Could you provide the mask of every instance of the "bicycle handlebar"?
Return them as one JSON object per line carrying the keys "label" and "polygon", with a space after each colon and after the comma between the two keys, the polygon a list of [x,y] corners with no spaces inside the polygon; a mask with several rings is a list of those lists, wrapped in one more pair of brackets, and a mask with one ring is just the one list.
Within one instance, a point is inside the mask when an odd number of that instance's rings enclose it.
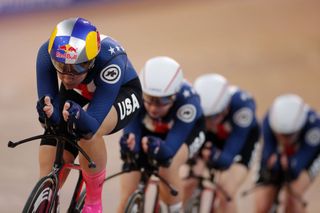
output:
{"label": "bicycle handlebar", "polygon": [[72,140],[63,135],[53,134],[41,134],[43,135],[39,135],[28,138],[15,142],[9,141],[8,143],[8,147],[10,148],[14,148],[19,145],[39,139],[54,139],[58,142],[60,140],[62,140],[70,144],[76,148],[87,160],[89,162],[88,165],[89,168],[96,168],[96,165],[92,160],[85,152],[75,141],[76,140]]}

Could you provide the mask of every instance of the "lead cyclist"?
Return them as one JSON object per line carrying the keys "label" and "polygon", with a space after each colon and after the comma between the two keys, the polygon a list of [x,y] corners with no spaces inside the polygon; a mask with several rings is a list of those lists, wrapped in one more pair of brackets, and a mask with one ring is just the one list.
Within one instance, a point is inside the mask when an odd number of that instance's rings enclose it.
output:
{"label": "lead cyclist", "polygon": [[[87,160],[79,153],[79,160],[83,177],[86,184],[86,196],[83,213],[102,213],[102,203],[101,199],[102,186],[106,173],[107,154],[103,136],[113,133],[123,128],[140,110],[142,102],[141,86],[137,74],[121,44],[109,36],[101,35],[95,26],[87,20],[79,17],[62,20],[56,25],[49,39],[42,44],[38,52],[36,68],[38,97],[37,108],[40,122],[44,123],[46,116],[53,125],[59,126],[73,117],[74,126],[76,134],[81,138],[79,144],[87,154],[91,156],[96,165],[96,169],[89,169]],[[40,178],[47,175],[51,170],[55,156],[56,140],[42,140],[39,150]],[[66,163],[73,163],[79,152],[67,143],[63,158]]]}

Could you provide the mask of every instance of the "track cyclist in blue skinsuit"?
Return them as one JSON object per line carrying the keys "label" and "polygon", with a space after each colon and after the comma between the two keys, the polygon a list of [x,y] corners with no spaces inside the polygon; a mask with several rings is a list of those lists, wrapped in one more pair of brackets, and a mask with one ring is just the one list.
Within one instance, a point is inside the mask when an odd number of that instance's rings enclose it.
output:
{"label": "track cyclist in blue skinsuit", "polygon": [[[142,94],[140,82],[136,72],[127,56],[126,52],[120,44],[110,37],[99,34],[96,27],[87,20],[80,18],[71,18],[62,21],[56,25],[49,40],[44,43],[39,49],[36,63],[38,98],[37,108],[40,122],[44,122],[46,116],[53,125],[61,125],[70,119],[74,119],[76,134],[81,137],[79,144],[98,166],[94,169],[89,169],[87,160],[80,154],[79,159],[86,185],[87,193],[83,212],[102,212],[101,194],[102,190],[102,183],[106,174],[106,166],[107,154],[103,136],[113,133],[121,129],[138,113],[142,103]],[[40,177],[47,175],[52,168],[55,150],[55,141],[47,140],[42,140],[39,152]],[[71,146],[66,145],[64,156],[65,162],[73,162],[78,154],[76,150]]]}
{"label": "track cyclist in blue skinsuit", "polygon": [[209,167],[217,170],[215,177],[215,182],[219,184],[226,193],[231,197],[231,201],[227,201],[226,196],[217,189],[217,199],[214,200],[219,204],[215,212],[236,212],[236,193],[247,176],[249,172],[250,163],[255,145],[259,138],[260,134],[260,130],[256,115],[256,106],[255,101],[252,96],[245,91],[237,87],[229,85],[229,82],[221,75],[213,73],[209,73],[200,76],[195,80],[194,85],[195,90],[200,96],[202,108],[205,116],[206,136],[206,141],[201,151],[201,157],[196,160],[195,173],[201,172],[201,162],[204,160]]}
{"label": "track cyclist in blue skinsuit", "polygon": [[256,192],[256,212],[269,212],[273,202],[281,186],[288,186],[284,188],[286,194],[286,198],[284,204],[285,208],[285,212],[306,212],[305,207],[303,204],[303,195],[319,172],[320,155],[320,120],[316,112],[305,103],[302,98],[294,94],[284,94],[276,98],[265,116],[263,123],[263,144],[262,157],[260,167],[259,177],[257,181],[258,185]]}
{"label": "track cyclist in blue skinsuit", "polygon": [[[179,64],[171,58],[162,56],[149,59],[145,64],[140,74],[140,78],[142,85],[144,106],[137,117],[124,129],[124,134],[120,141],[121,145],[121,154],[123,155],[127,152],[139,153],[138,162],[141,166],[146,163],[146,153],[156,159],[160,165],[159,174],[163,177],[179,191],[178,197],[172,196],[166,187],[160,183],[160,199],[168,206],[169,212],[174,213],[180,212],[182,205],[182,195],[181,180],[179,174],[179,169],[187,160],[187,159],[195,154],[204,142],[204,123],[199,96],[196,95],[190,84],[184,80],[182,70]],[[122,176],[121,181],[121,197],[118,212],[122,213],[129,196],[136,188],[140,177],[138,172],[131,172]]]}

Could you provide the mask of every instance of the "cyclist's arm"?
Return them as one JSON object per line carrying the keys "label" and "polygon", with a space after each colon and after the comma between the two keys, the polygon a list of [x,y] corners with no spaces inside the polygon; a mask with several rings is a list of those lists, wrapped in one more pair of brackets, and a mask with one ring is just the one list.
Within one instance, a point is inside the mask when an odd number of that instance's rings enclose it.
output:
{"label": "cyclist's arm", "polygon": [[59,101],[58,97],[59,89],[57,74],[55,69],[51,61],[50,56],[48,52],[48,42],[46,42],[39,48],[36,63],[37,88],[38,98],[39,99],[43,98],[45,96],[50,96],[52,99],[52,103],[55,108],[58,109],[59,105]]}
{"label": "cyclist's arm", "polygon": [[234,160],[235,156],[239,154],[244,146],[246,142],[248,136],[252,128],[257,125],[255,117],[255,111],[254,113],[255,108],[253,102],[248,101],[246,102],[242,102],[242,106],[237,109],[232,115],[232,131],[226,141],[222,151],[219,155],[213,154],[213,162],[217,168],[226,169],[230,167]]}
{"label": "cyclist's arm", "polygon": [[[262,128],[264,129],[262,130],[263,136],[263,145],[262,149],[261,166],[263,167],[267,167],[268,161],[270,158],[272,154],[277,154],[275,155],[279,156],[279,154],[277,148],[278,146],[277,141],[271,129],[270,125],[268,121],[268,115],[264,117]],[[277,170],[277,172],[280,168],[280,161],[278,157],[273,167],[269,169]]]}
{"label": "cyclist's arm", "polygon": [[[172,128],[169,132],[165,140],[166,152],[163,152],[162,156],[159,156],[159,158],[164,159],[169,159],[173,157],[187,138],[194,128],[197,121],[202,115],[202,111],[200,106],[196,100],[198,98],[195,96],[191,98],[189,98],[189,99],[186,103],[180,106],[175,117],[175,122]],[[183,115],[189,116],[187,117],[183,117]],[[185,111],[186,113],[182,112]]]}
{"label": "cyclist's arm", "polygon": [[133,152],[136,153],[140,152],[141,148],[141,134],[142,126],[141,117],[143,114],[140,110],[140,113],[131,121],[127,124],[123,131],[123,134],[128,134],[130,133],[134,134],[135,138],[135,144]]}
{"label": "cyclist's arm", "polygon": [[[126,76],[126,72],[135,72],[133,68],[129,62],[126,55],[122,54],[117,56],[107,63],[100,73],[94,79],[97,87],[94,93],[93,98],[90,103],[86,112],[81,108],[80,116],[77,122],[77,125],[82,134],[94,134],[98,129],[108,113],[115,101],[120,89],[121,85],[127,81]],[[119,73],[120,77],[113,82],[108,82],[105,78],[105,74],[107,74],[109,67],[115,65],[112,69],[116,68]]]}
{"label": "cyclist's arm", "polygon": [[306,131],[302,140],[301,143],[300,147],[296,154],[289,158],[289,162],[290,176],[291,174],[293,179],[297,178],[301,171],[305,169],[314,158],[315,156],[319,154],[320,146],[320,121],[318,120],[312,124]]}

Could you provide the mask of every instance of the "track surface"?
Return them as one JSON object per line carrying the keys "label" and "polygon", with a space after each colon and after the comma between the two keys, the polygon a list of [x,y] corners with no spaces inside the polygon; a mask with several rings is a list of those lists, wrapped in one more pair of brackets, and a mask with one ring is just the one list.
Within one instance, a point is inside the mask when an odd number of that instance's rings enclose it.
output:
{"label": "track surface", "polygon": [[[248,0],[238,1],[234,0],[198,1],[188,0],[186,1],[140,1],[117,4],[95,5],[65,10],[24,14],[14,17],[1,17],[0,21],[1,35],[1,74],[2,78],[0,94],[0,132],[1,145],[0,152],[1,173],[0,180],[0,208],[2,213],[21,212],[22,207],[38,176],[37,154],[39,142],[24,145],[13,150],[6,148],[7,141],[20,139],[40,133],[41,129],[37,122],[35,106],[36,101],[35,64],[36,53],[40,44],[49,37],[51,31],[56,23],[67,17],[81,16],[90,20],[98,26],[101,32],[114,37],[122,43],[137,70],[141,68],[145,60],[156,55],[168,55],[181,62],[186,78],[192,81],[201,73],[217,72],[226,76],[231,82],[251,92],[256,98],[258,105],[258,114],[261,118],[275,96],[285,92],[293,92],[299,94],[313,107],[320,111],[319,99],[320,59],[320,2],[315,0],[304,1],[292,0],[272,0],[268,1]],[[119,191],[118,178],[106,183],[103,195],[105,212],[114,213],[118,203]],[[119,133],[106,137],[108,148],[108,175],[112,174],[120,170],[118,143]],[[318,179],[306,194],[309,212],[318,212],[320,205],[317,199],[320,195]],[[240,212],[253,212],[254,201],[249,197],[239,199]],[[62,192],[62,198],[69,199],[75,175],[72,173]],[[244,185],[243,189],[249,188],[252,183],[252,175]],[[62,213],[66,208],[62,203]]]}

